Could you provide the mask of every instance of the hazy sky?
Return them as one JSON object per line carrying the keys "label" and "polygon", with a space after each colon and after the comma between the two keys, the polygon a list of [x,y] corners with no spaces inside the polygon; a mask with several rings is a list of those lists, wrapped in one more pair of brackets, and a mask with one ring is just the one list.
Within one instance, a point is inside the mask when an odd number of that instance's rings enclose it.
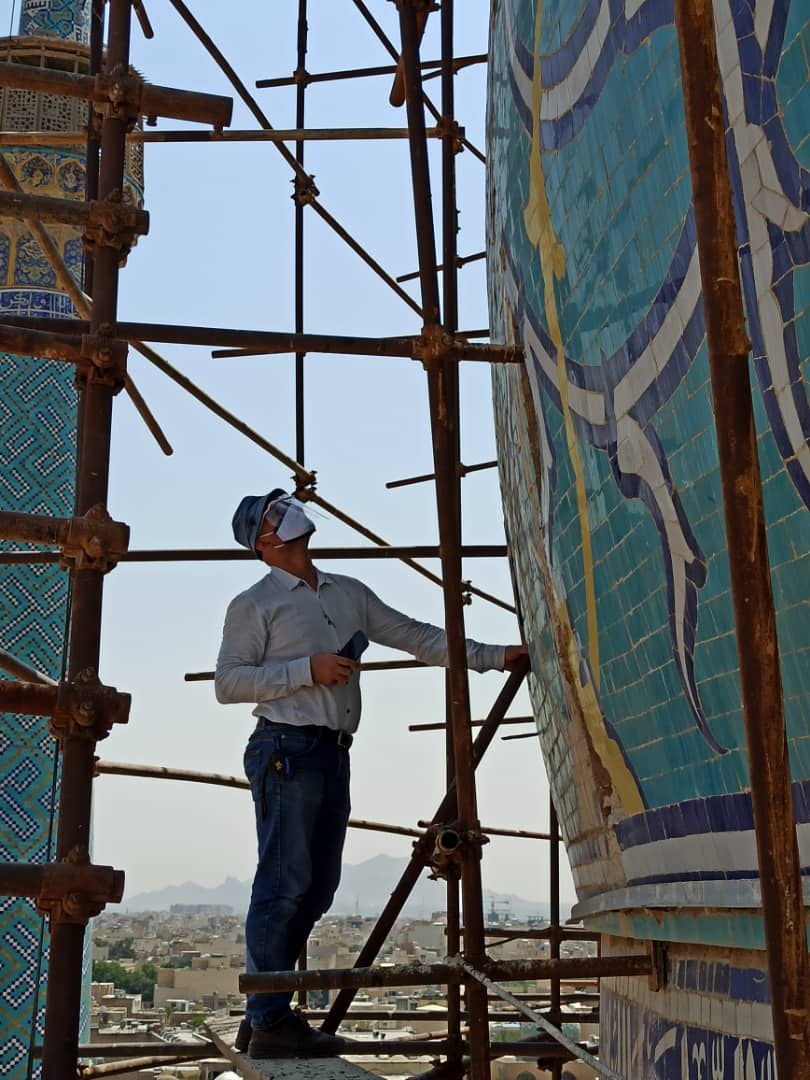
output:
{"label": "hazy sky", "polygon": [[[157,145],[146,146],[146,199],[152,225],[122,272],[120,312],[123,319],[292,331],[294,323],[292,173],[272,145]],[[253,723],[250,706],[219,706],[210,683],[186,684],[182,674],[214,667],[226,603],[262,573],[259,564],[123,564],[106,579],[101,678],[133,694],[131,719],[97,747],[100,758],[241,775],[241,755]],[[426,377],[414,361],[310,355],[307,361],[307,466],[317,469],[319,493],[397,545],[437,541],[433,487],[428,484],[387,492],[385,481],[432,470]],[[134,352],[129,368],[175,448],[165,459],[122,394],[115,403],[110,512],[132,526],[132,548],[231,546],[230,518],[239,497],[289,484],[289,471],[205,410]],[[252,874],[256,844],[247,793],[197,785],[106,776],[95,786],[95,861],[126,869],[128,895],[189,879],[205,884]],[[352,754],[353,816],[409,825],[432,813],[443,791],[444,753],[442,733],[408,734],[408,722],[443,720],[443,673],[407,671],[363,676],[364,714]],[[416,261],[407,141],[310,143],[305,151],[324,204],[393,275],[415,270]],[[306,216],[306,330],[375,335],[419,332],[419,319],[311,212]],[[207,349],[157,346],[163,355],[270,440],[294,457],[293,360],[286,356],[213,361]],[[191,7],[247,84],[294,70],[297,3],[253,0],[236,5],[192,0]],[[537,741],[497,741],[478,772],[480,816],[485,825],[538,829],[547,826],[548,787]],[[132,61],[151,81],[230,95],[225,79],[166,0],[147,4],[157,36],[149,42],[134,28]],[[389,59],[350,0],[310,0],[308,71],[386,64]],[[315,85],[307,93],[307,126],[406,126],[405,112],[388,106],[389,77]],[[442,622],[442,592],[407,567],[381,560],[324,564],[325,568],[361,577],[391,604],[420,619]],[[494,838],[484,851],[484,886],[541,900],[547,897],[547,851],[544,843]],[[489,372],[482,364],[462,367],[462,458],[468,465],[495,457]],[[463,480],[465,542],[504,542],[497,472],[488,470]],[[485,167],[467,151],[458,157],[461,255],[483,249]],[[456,77],[457,113],[472,141],[483,147],[485,72],[480,65]],[[466,611],[467,634],[488,642],[518,641],[515,617],[477,598]],[[483,263],[461,270],[460,327],[488,325]],[[488,2],[458,4],[457,54],[486,51]],[[351,830],[344,858],[353,863],[380,852],[406,856],[410,840]],[[465,577],[508,600],[512,596],[506,560],[466,562]],[[254,91],[274,127],[294,127],[295,90]],[[496,673],[470,676],[474,717],[484,717],[505,677]],[[338,522],[320,518],[315,544],[354,545],[366,542]],[[371,0],[370,8],[396,42],[396,10],[387,0]],[[438,18],[430,19],[423,57],[438,57]],[[245,107],[235,101],[233,128],[257,127]],[[439,151],[434,143],[434,206],[440,212]],[[516,716],[529,711],[525,692],[510,711]],[[566,866],[562,898],[575,895]],[[395,655],[375,645],[365,659]],[[439,81],[426,84],[438,101]]]}

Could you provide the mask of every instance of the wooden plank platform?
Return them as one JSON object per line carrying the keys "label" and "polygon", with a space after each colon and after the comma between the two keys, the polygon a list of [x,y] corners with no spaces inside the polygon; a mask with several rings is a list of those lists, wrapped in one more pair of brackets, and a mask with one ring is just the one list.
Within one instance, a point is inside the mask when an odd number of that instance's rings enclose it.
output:
{"label": "wooden plank platform", "polygon": [[377,1076],[339,1057],[316,1059],[255,1060],[235,1050],[233,1044],[240,1022],[239,1018],[228,1018],[212,1020],[205,1024],[204,1029],[225,1058],[229,1060],[245,1080],[370,1080],[378,1080]]}

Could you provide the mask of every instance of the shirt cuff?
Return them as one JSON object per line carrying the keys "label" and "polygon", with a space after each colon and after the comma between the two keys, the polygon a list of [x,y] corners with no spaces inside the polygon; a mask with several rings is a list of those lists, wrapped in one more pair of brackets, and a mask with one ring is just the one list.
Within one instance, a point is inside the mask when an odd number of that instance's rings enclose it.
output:
{"label": "shirt cuff", "polygon": [[303,657],[292,660],[288,662],[289,677],[290,685],[295,688],[303,686],[312,686],[313,682],[309,657]]}

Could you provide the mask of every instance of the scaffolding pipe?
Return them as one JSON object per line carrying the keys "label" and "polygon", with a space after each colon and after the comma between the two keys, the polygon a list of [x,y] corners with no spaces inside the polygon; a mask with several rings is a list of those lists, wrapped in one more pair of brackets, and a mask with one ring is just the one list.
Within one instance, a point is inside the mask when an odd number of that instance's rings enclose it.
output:
{"label": "scaffolding pipe", "polygon": [[[159,766],[153,766],[97,760],[95,767],[95,775],[113,775],[192,782],[244,790],[250,790],[250,785],[247,780],[239,777]],[[425,835],[425,829],[430,827],[431,823],[420,821],[418,829],[368,820],[351,818],[348,823],[350,828],[407,836],[419,839]],[[486,835],[501,836],[525,839],[548,839],[548,834],[534,833],[523,830],[510,830],[482,826],[482,830]],[[517,937],[526,937],[534,935],[517,933]]]}
{"label": "scaffolding pipe", "polygon": [[[296,990],[302,987],[309,989],[357,989],[367,987],[387,987],[443,985],[474,980],[483,986],[478,973],[474,974],[459,956],[445,963],[357,967],[338,969],[313,969],[305,972],[289,971],[242,973],[239,977],[239,988],[242,993],[265,993]],[[652,972],[652,961],[648,954],[603,957],[550,959],[546,958],[519,959],[496,962],[484,956],[481,970],[488,979],[504,982],[550,979],[556,974],[561,977],[592,976],[603,977],[646,976]],[[483,1026],[486,1033],[486,1010],[485,1005]],[[523,1005],[514,1005],[522,1011]]]}
{"label": "scaffolding pipe", "polygon": [[0,62],[0,86],[13,88],[25,92],[39,92],[105,103],[116,99],[129,104],[141,115],[166,117],[192,122],[208,123],[218,129],[230,123],[233,106],[232,98],[161,86],[146,82],[136,75],[104,74],[93,76],[58,71],[11,62]]}
{"label": "scaffolding pipe", "polygon": [[[461,957],[455,957],[458,966],[474,977],[504,1000],[529,1018],[576,1058],[584,1062],[605,1080],[626,1080],[622,1075],[600,1062],[571,1039],[539,1013],[522,1004],[508,992],[494,982],[486,973],[476,970]],[[556,961],[557,965],[564,962]]]}
{"label": "scaffolding pipe", "polygon": [[41,684],[47,686],[56,687],[58,682],[4,650],[0,650],[0,669],[16,677],[24,682]]}
{"label": "scaffolding pipe", "polygon": [[[437,731],[446,729],[446,723],[421,723],[409,725],[408,730],[412,732]],[[536,723],[533,716],[527,717],[517,717],[505,718],[501,721],[501,725],[514,725],[530,723]],[[476,720],[471,722],[471,728],[484,726],[485,720]]]}
{"label": "scaffolding pipe", "polygon": [[[258,80],[255,84],[257,88],[276,88],[296,86],[302,81],[308,85],[313,83],[343,80],[364,77],[371,77],[397,74],[398,65],[385,65],[383,66],[338,70],[330,72],[314,73],[297,71],[291,76]],[[475,64],[487,63],[488,57],[486,53],[454,58],[452,62],[454,72]],[[441,68],[444,60],[424,61],[419,62],[423,71]]]}
{"label": "scaffolding pipe", "polygon": [[[387,482],[385,486],[388,490],[397,488],[435,480],[435,473],[429,473]],[[497,460],[494,460],[470,466],[466,466],[460,463],[458,471],[460,476],[463,477],[474,472],[496,468],[498,464]]]}
{"label": "scaffolding pipe", "polygon": [[724,108],[716,47],[713,6],[710,0],[675,0],[675,19],[678,35],[699,257],[734,611],[770,987],[776,1064],[780,1077],[810,1076],[810,979],[801,870],[797,842],[776,627],[748,363],[749,351],[738,262],[736,224],[725,142]]}
{"label": "scaffolding pipe", "polygon": [[[243,548],[215,548],[205,549],[195,548],[191,549],[144,549],[127,551],[120,555],[119,562],[137,563],[222,561],[226,562],[241,561],[255,562],[255,556]],[[313,548],[310,555],[317,561],[331,560],[420,559],[440,559],[440,552],[437,546],[425,545],[421,546],[345,547]],[[0,564],[32,564],[58,562],[61,557],[56,552],[37,552],[25,550],[0,551]],[[504,558],[509,553],[505,545],[463,545],[462,558]],[[427,725],[413,725],[411,730],[444,730],[445,724],[439,723]]]}
{"label": "scaffolding pipe", "polygon": [[[455,775],[458,831],[474,833],[479,829],[472,746],[461,576],[460,537],[460,495],[458,469],[457,380],[449,375],[450,363],[441,349],[426,362],[442,565],[449,676],[452,747]],[[402,45],[401,58],[410,141],[411,172],[422,305],[425,323],[422,336],[438,345],[447,336],[440,324],[440,306],[430,178],[419,54],[419,17],[414,2],[399,3],[399,22]],[[485,961],[485,941],[483,931],[483,896],[479,847],[464,845],[461,863],[461,889],[465,920],[465,951],[476,964]],[[471,1080],[488,1080],[489,1071],[486,992],[474,980],[465,981],[465,1003],[470,1015]]]}
{"label": "scaffolding pipe", "polygon": [[[45,1018],[43,1069],[48,1080],[66,1080],[75,1076],[82,988],[85,920],[66,921],[57,910],[51,919],[51,942]],[[113,387],[98,380],[85,380],[80,389],[76,498],[76,516],[83,515],[95,504],[107,505]],[[62,861],[72,852],[88,852],[90,843],[91,805],[95,739],[86,732],[66,734],[60,741],[62,763],[55,859]],[[101,611],[104,575],[98,569],[71,569],[71,596],[67,678],[70,682],[87,669],[98,671],[100,648]],[[114,247],[99,244],[95,254],[94,288],[90,329],[94,335],[116,321],[120,251]],[[109,110],[102,121],[99,199],[108,200],[123,189],[127,119]],[[130,0],[110,0],[106,71],[129,70]]]}
{"label": "scaffolding pipe", "polygon": [[[119,321],[115,326],[116,336],[136,346],[144,342],[164,344],[205,346],[215,348],[214,356],[221,355],[219,347],[227,349],[229,355],[281,355],[301,351],[340,355],[415,359],[421,361],[428,346],[423,337],[416,335],[369,337],[353,335],[307,334],[234,328]],[[464,334],[441,343],[448,359],[501,364],[523,364],[524,355],[520,346],[471,343]],[[3,320],[3,325],[52,334],[82,335],[89,331],[88,321],[76,319],[14,316]],[[71,200],[51,200],[71,208],[86,206]],[[39,201],[38,196],[25,196]]]}
{"label": "scaffolding pipe", "polygon": [[[257,142],[291,142],[296,143],[319,142],[370,141],[404,140],[408,138],[407,128],[382,127],[298,128],[286,129],[241,129],[224,131],[194,130],[132,131],[127,136],[127,145],[208,143],[219,144]],[[0,146],[75,147],[85,142],[86,128],[72,132],[26,131],[0,131]],[[427,138],[437,139],[442,137],[440,130],[434,127],[427,130]]]}

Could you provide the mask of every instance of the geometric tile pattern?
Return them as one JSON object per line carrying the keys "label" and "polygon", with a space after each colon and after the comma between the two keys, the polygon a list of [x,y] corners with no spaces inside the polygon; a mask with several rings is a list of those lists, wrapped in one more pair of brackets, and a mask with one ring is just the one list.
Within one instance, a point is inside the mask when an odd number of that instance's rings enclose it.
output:
{"label": "geometric tile pattern", "polygon": [[84,43],[89,42],[90,0],[23,0],[20,21],[20,34],[26,36],[54,37]]}
{"label": "geometric tile pattern", "polygon": [[[726,540],[684,119],[679,57],[672,0],[504,0],[493,6],[488,97],[488,270],[492,339],[522,344],[526,368],[492,370],[502,492],[520,607],[532,656],[534,712],[583,912],[616,911],[611,897],[652,894],[715,898],[719,907],[754,887],[756,860]],[[805,0],[713,0],[743,290],[752,352],[750,364],[797,822],[805,874],[810,871],[810,146],[810,8]],[[765,1050],[717,1046],[715,1074],[738,1076],[741,1054],[759,1067]],[[712,1060],[684,1027],[675,1041],[690,1060],[688,1075],[711,1075]],[[662,915],[677,940],[699,941],[712,920]],[[648,916],[623,912],[599,918],[643,936],[650,931]],[[728,941],[753,948],[742,913],[729,922]]]}
{"label": "geometric tile pattern", "polygon": [[[73,511],[75,456],[76,398],[70,366],[0,353],[0,507],[28,512],[69,516]],[[57,760],[55,741],[47,734],[44,718],[3,714],[0,718],[0,860],[45,862],[52,856]],[[40,1070],[30,1056],[30,1047],[42,1038],[48,942],[47,926],[28,900],[3,897],[0,908],[0,1077],[38,1077]],[[0,646],[54,678],[61,673],[67,598],[67,578],[58,566],[3,567],[0,582]],[[42,256],[36,241],[22,223],[4,221],[0,235],[0,314],[74,315],[71,302],[56,289],[54,273]],[[84,163],[76,154],[20,148],[3,152],[25,190],[61,197],[83,197]],[[86,42],[89,2],[26,0],[21,11],[21,33]],[[50,232],[76,277],[81,275],[80,241],[76,229],[51,227]]]}
{"label": "geometric tile pattern", "polygon": [[[0,354],[0,456],[4,463],[0,485],[0,505],[29,512],[64,514],[72,513],[75,427],[75,401],[71,372],[60,365]],[[45,862],[50,857],[49,840],[52,836],[56,760],[54,740],[48,735],[43,717],[0,714],[0,859]],[[0,972],[0,1075],[20,1077],[27,1075],[32,1027],[41,1029],[44,1016],[44,989],[47,966],[47,929],[29,901],[8,898],[0,907],[0,938],[4,960]],[[0,582],[0,621],[3,648],[52,676],[60,674],[67,594],[65,573],[54,565],[5,567]]]}

